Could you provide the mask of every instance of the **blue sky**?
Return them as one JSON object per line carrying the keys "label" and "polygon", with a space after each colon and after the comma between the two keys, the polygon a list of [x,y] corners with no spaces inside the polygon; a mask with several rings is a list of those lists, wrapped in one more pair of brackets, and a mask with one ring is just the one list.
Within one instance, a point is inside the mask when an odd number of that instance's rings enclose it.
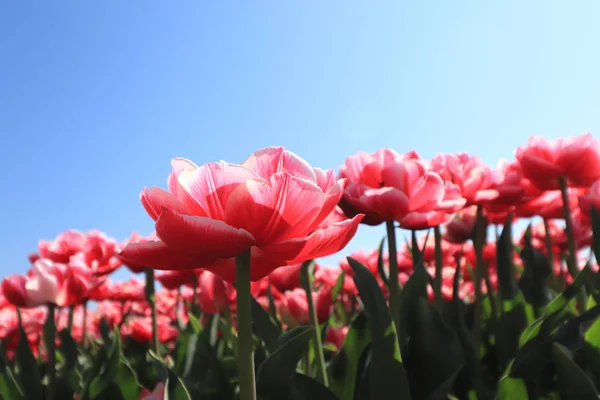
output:
{"label": "blue sky", "polygon": [[[117,1],[74,1],[6,2],[0,14],[0,172],[3,194],[0,198],[2,275],[28,269],[27,254],[35,249],[39,238],[51,238],[67,228],[100,229],[121,241],[132,231],[149,233],[153,228],[137,197],[144,186],[165,186],[171,158],[182,155],[200,163],[222,159],[239,163],[257,148],[282,144],[320,168],[336,168],[355,151],[391,147],[401,152],[416,149],[426,158],[438,152],[468,151],[479,155],[493,166],[499,157],[512,157],[513,149],[535,133],[553,137],[600,131],[600,86],[598,50],[600,3],[596,1],[458,1],[436,0],[407,2],[303,1],[201,2]],[[345,252],[328,259],[333,261],[360,247],[375,247],[384,233],[383,228],[362,227]]]}

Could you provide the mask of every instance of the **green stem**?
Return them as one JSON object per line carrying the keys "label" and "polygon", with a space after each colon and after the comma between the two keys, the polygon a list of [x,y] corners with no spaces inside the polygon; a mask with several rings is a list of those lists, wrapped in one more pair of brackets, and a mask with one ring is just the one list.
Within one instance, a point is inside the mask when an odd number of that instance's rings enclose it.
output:
{"label": "green stem", "polygon": [[389,261],[389,302],[391,315],[396,327],[396,331],[400,333],[400,320],[399,322],[400,314],[399,310],[400,308],[400,290],[398,278],[398,266],[397,259],[396,238],[394,222],[391,220],[386,222]]}
{"label": "green stem", "polygon": [[[574,280],[579,273],[576,243],[573,228],[572,216],[569,203],[567,183],[566,178],[560,177],[559,181],[563,206],[563,214],[565,219],[566,231],[569,252],[567,260],[567,265],[569,272]],[[577,302],[579,306],[579,310],[583,313],[587,310],[587,296],[585,291],[585,287],[582,286],[577,293]]]}
{"label": "green stem", "polygon": [[69,308],[68,321],[68,330],[72,335],[73,320],[74,322],[75,305],[71,305]]}
{"label": "green stem", "polygon": [[46,351],[48,359],[47,364],[47,374],[48,382],[46,388],[46,393],[45,400],[54,400],[56,393],[56,346],[55,342],[56,338],[55,311],[55,304],[48,304],[48,313],[46,322],[44,328],[44,335]]}
{"label": "green stem", "polygon": [[254,360],[251,304],[250,275],[250,249],[236,257],[236,288],[237,294],[236,298],[238,331],[238,357],[237,361],[238,373],[238,378],[240,393],[240,400],[256,400],[256,390]]}
{"label": "green stem", "polygon": [[476,228],[474,242],[474,247],[476,258],[476,264],[474,272],[475,298],[474,321],[474,336],[473,341],[477,356],[479,356],[481,340],[482,330],[483,292],[482,294],[481,286],[483,279],[485,265],[483,261],[483,249],[485,245],[485,218],[484,220],[482,205],[477,206]]}
{"label": "green stem", "polygon": [[[313,336],[316,354],[317,356],[318,376],[321,382],[327,387],[329,386],[328,378],[321,336],[320,328],[312,291],[309,274],[309,267],[312,263],[312,261],[307,261],[302,264],[301,269],[300,280],[306,294],[308,308],[310,320],[314,330],[314,336]],[[308,361],[307,368],[310,368],[310,361]]]}
{"label": "green stem", "polygon": [[434,304],[441,313],[443,305],[442,286],[442,269],[443,265],[442,252],[442,239],[440,226],[435,226],[434,229],[435,251],[435,269],[434,288],[433,286],[434,294]]}
{"label": "green stem", "polygon": [[155,285],[154,270],[147,268],[145,270],[145,294],[146,300],[151,308],[152,328],[152,350],[160,359],[159,347],[158,334],[157,313],[155,299]]}
{"label": "green stem", "polygon": [[197,317],[199,316],[201,312],[200,308],[198,304],[198,276],[194,275],[192,279],[192,286],[193,294],[192,298],[191,311],[193,315]]}
{"label": "green stem", "polygon": [[558,280],[554,273],[554,266],[553,245],[552,240],[550,232],[549,222],[545,217],[543,220],[544,227],[545,239],[546,257],[550,268],[552,272],[550,276],[550,281],[553,288],[558,288],[559,286]]}
{"label": "green stem", "polygon": [[87,301],[86,299],[83,303],[83,307],[82,328],[82,344],[85,349],[86,344],[87,328]]}

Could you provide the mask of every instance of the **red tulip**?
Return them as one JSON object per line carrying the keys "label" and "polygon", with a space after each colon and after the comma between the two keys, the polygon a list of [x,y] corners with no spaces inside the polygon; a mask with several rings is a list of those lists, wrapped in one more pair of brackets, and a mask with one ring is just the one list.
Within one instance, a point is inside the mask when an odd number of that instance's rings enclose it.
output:
{"label": "red tulip", "polygon": [[[306,293],[303,289],[298,288],[284,293],[284,297],[277,303],[277,308],[283,322],[291,327],[310,324],[308,305]],[[332,306],[331,289],[326,289],[312,294],[319,323],[325,323],[329,318]]]}
{"label": "red tulip", "polygon": [[86,265],[93,270],[96,275],[106,275],[111,273],[119,267],[121,263],[116,257],[116,242],[114,239],[110,238],[104,233],[97,230],[88,231],[85,237],[85,245],[83,251]]}
{"label": "red tulip", "polygon": [[349,216],[359,212],[366,214],[365,224],[375,225],[390,220],[398,221],[402,227],[408,229],[423,229],[438,225],[446,220],[448,213],[453,213],[463,207],[466,201],[461,195],[460,187],[448,181],[444,182],[440,175],[429,170],[424,162],[414,152],[401,156],[391,150],[383,149],[371,155],[362,152],[348,158],[340,173],[342,177],[347,177],[349,182],[340,205]]}
{"label": "red tulip", "polygon": [[4,295],[8,301],[18,307],[34,307],[46,304],[54,304],[60,307],[71,305],[83,298],[87,292],[87,287],[86,282],[81,280],[81,277],[73,273],[70,268],[63,264],[53,263],[49,260],[45,259],[39,259],[33,264],[31,269],[27,275],[13,275],[6,278],[2,281],[2,290]]}
{"label": "red tulip", "polygon": [[138,279],[132,278],[128,281],[120,281],[115,283],[114,288],[114,294],[112,300],[122,302],[127,301],[145,301],[145,282]]}
{"label": "red tulip", "polygon": [[61,263],[69,263],[70,257],[84,250],[86,242],[85,234],[75,230],[69,230],[60,234],[52,241],[41,240],[38,245],[40,257]]}
{"label": "red tulip", "polygon": [[274,270],[268,277],[268,281],[275,287],[281,291],[292,290],[292,289],[301,287],[300,284],[300,272],[302,265],[302,263],[294,265],[284,267]]}
{"label": "red tulip", "polygon": [[203,271],[198,278],[198,288],[197,292],[198,298],[198,305],[203,312],[210,314],[222,313],[229,305],[233,299],[231,295],[234,288],[229,284],[225,282],[218,276],[208,271]]}
{"label": "red tulip", "polygon": [[454,216],[445,226],[443,237],[443,239],[450,243],[459,244],[464,243],[472,238],[477,216],[477,206],[472,206],[457,212]]}
{"label": "red tulip", "polygon": [[458,153],[456,154],[439,154],[434,157],[431,162],[431,169],[440,175],[444,181],[448,181],[458,185],[461,191],[462,197],[466,199],[466,205],[478,204],[482,201],[489,200],[489,192],[487,192],[492,183],[491,170],[478,157],[470,156],[465,153]]}
{"label": "red tulip", "polygon": [[[155,232],[152,232],[149,236],[143,237],[136,232],[132,232],[129,238],[120,243],[117,247],[117,254],[128,245],[132,243],[145,243],[149,241],[154,241],[158,240]],[[139,273],[144,272],[147,266],[141,265],[137,265],[134,263],[128,262],[118,255],[117,256],[130,271],[134,273]]]}
{"label": "red tulip", "polygon": [[[545,219],[563,219],[564,217],[563,207],[561,193],[558,189],[551,191],[545,191],[539,196],[527,202],[520,204],[516,207],[516,216],[523,218],[530,218],[534,216],[539,216]],[[578,201],[578,192],[575,190],[570,190],[568,193],[570,205],[573,209],[577,207]]]}
{"label": "red tulip", "polygon": [[151,392],[145,388],[141,392],[138,400],[161,400],[164,398],[165,392],[165,387],[163,383],[159,382],[156,386],[152,392]]}
{"label": "red tulip", "polygon": [[542,137],[534,136],[530,138],[527,145],[517,148],[516,157],[521,166],[524,176],[540,189],[549,190],[559,189],[558,178],[565,177],[571,185],[577,187],[588,187],[600,178],[600,142],[588,133],[580,136],[575,136],[565,139],[559,139],[552,141],[548,141]]}
{"label": "red tulip", "polygon": [[332,327],[328,327],[326,333],[324,340],[325,343],[333,345],[338,351],[343,346],[345,338],[349,330],[350,329],[346,326],[336,328]]}
{"label": "red tulip", "polygon": [[578,197],[579,205],[582,214],[588,219],[591,217],[592,206],[596,208],[597,211],[600,211],[600,180],[594,183],[586,194],[583,194]]}
{"label": "red tulip", "polygon": [[200,270],[174,270],[172,271],[162,271],[155,276],[156,280],[160,282],[165,288],[170,289],[177,289],[184,285],[188,284],[194,280],[200,272]]}
{"label": "red tulip", "polygon": [[[148,343],[152,340],[152,320],[148,317],[137,317],[128,319],[126,323],[121,328],[122,336],[129,336],[137,342]],[[165,343],[170,342],[177,338],[179,333],[178,329],[171,325],[171,321],[168,317],[159,316],[158,321],[158,338],[161,343]]]}
{"label": "red tulip", "polygon": [[173,171],[168,180],[169,192],[154,187],[142,191],[141,200],[147,212],[156,221],[155,228],[160,241],[128,244],[119,254],[125,262],[157,269],[188,269],[206,267],[230,282],[235,281],[235,263],[233,258],[251,248],[251,280],[258,280],[282,265],[290,265],[337,252],[345,246],[354,235],[362,216],[324,227],[317,228],[326,219],[342,197],[344,180],[334,180],[333,171],[314,170],[302,159],[281,147],[271,147],[257,151],[241,165],[223,162],[206,164],[200,167],[185,159],[173,159]]}

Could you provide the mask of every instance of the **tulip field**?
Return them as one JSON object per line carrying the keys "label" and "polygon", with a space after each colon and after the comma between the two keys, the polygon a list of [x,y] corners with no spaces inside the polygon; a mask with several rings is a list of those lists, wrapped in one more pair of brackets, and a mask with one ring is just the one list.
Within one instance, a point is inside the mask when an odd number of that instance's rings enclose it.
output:
{"label": "tulip field", "polygon": [[[291,400],[598,399],[600,395],[600,278],[597,261],[600,249],[600,141],[588,134],[550,141],[536,136],[515,150],[514,158],[491,167],[470,153],[442,154],[424,160],[416,150],[403,153],[390,149],[350,155],[337,171],[318,169],[282,146],[259,149],[240,164],[213,161],[199,166],[187,159],[174,158],[165,184],[153,182],[141,190],[140,201],[156,228],[148,237],[135,234],[121,243],[99,231],[68,230],[32,246],[29,270],[3,278],[0,290],[0,400],[122,399]],[[344,249],[362,225],[385,226],[386,237],[372,237],[372,247],[352,253]],[[111,273],[127,268],[135,278],[118,281]],[[338,264],[322,263],[322,258],[337,254]]]}

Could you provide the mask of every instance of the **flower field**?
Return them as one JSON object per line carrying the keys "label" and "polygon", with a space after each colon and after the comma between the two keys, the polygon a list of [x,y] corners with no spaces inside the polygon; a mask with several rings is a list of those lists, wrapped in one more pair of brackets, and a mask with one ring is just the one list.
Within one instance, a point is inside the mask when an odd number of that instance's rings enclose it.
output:
{"label": "flower field", "polygon": [[[491,167],[470,154],[439,154],[427,161],[415,151],[400,153],[392,149],[350,155],[337,171],[318,169],[283,147],[260,148],[242,163],[212,162],[199,166],[187,159],[173,158],[165,187],[151,186],[141,190],[140,201],[156,228],[148,237],[135,234],[121,243],[99,231],[66,231],[32,246],[29,271],[5,277],[0,288],[0,400],[123,399],[291,400],[484,399],[598,399],[600,393],[600,283],[597,259],[600,243],[600,141],[587,134],[552,141],[536,136],[515,151],[514,159]],[[343,250],[362,225],[385,225],[387,236],[372,238],[373,247],[352,253]],[[110,274],[125,267],[137,277],[118,281]],[[338,265],[327,265],[319,259],[338,253]]]}

